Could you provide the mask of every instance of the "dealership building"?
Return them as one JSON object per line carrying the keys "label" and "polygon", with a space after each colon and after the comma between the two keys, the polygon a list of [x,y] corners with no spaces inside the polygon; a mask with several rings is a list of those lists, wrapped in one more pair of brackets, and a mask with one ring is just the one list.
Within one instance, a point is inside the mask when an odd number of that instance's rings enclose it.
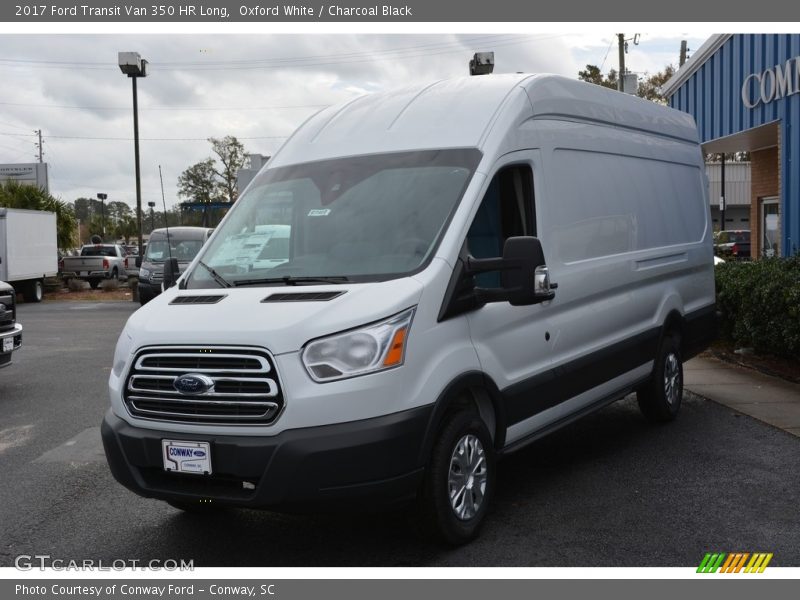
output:
{"label": "dealership building", "polygon": [[[749,223],[751,234],[751,252],[754,257],[796,254],[800,248],[800,34],[723,34],[710,37],[662,88],[671,107],[690,113],[697,123],[705,153],[749,152],[751,161]],[[725,229],[743,229],[740,216],[729,219],[730,211],[726,211]],[[720,197],[726,189],[727,183],[720,186]],[[712,202],[720,202],[719,198],[712,198]]]}

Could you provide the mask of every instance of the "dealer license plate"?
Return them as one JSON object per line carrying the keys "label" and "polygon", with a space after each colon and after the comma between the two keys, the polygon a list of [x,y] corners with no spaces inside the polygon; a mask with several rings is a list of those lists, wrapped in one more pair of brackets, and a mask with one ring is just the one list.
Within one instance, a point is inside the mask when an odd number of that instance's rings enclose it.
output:
{"label": "dealer license plate", "polygon": [[168,471],[183,473],[204,474],[211,474],[210,443],[180,440],[164,440],[162,442],[162,450],[164,469]]}
{"label": "dealer license plate", "polygon": [[3,339],[2,347],[2,351],[5,352],[9,352],[13,350],[13,343],[14,345],[13,337],[8,337]]}

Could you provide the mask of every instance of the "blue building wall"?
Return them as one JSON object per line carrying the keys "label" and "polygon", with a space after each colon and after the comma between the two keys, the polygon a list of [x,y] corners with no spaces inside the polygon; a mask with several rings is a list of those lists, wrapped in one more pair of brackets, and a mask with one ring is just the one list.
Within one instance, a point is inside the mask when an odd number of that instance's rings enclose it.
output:
{"label": "blue building wall", "polygon": [[792,62],[792,95],[750,108],[746,107],[742,99],[742,87],[746,77],[754,73],[761,73],[800,55],[800,34],[736,34],[729,39],[685,82],[670,97],[670,106],[693,115],[698,124],[701,140],[706,142],[779,120],[780,144],[782,254],[786,256],[796,253],[800,247],[800,92],[800,75],[796,64]]}

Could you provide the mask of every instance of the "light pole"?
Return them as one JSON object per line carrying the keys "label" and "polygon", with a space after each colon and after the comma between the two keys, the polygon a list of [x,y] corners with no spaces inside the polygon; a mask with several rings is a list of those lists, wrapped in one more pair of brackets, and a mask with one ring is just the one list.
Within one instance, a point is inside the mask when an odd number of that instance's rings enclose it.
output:
{"label": "light pole", "polygon": [[151,223],[151,233],[154,228],[155,230],[154,219],[154,208],[156,204],[154,201],[150,201],[149,200],[148,205],[150,209]]}
{"label": "light pole", "polygon": [[97,193],[97,197],[101,202],[101,229],[103,241],[104,243],[106,240],[105,222],[104,207],[104,202],[107,198],[107,194],[103,193]]}
{"label": "light pole", "polygon": [[122,73],[127,75],[132,81],[133,105],[134,137],[135,166],[137,227],[139,256],[143,255],[142,216],[139,150],[138,119],[138,111],[137,78],[146,76],[146,69],[147,61],[135,52],[118,52],[118,63]]}

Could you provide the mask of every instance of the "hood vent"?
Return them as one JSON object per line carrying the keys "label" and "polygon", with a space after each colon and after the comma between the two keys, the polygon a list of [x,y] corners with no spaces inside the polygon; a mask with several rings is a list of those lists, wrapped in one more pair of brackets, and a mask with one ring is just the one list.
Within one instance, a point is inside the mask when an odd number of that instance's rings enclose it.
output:
{"label": "hood vent", "polygon": [[222,300],[227,295],[187,295],[185,296],[178,296],[171,301],[170,304],[215,304]]}
{"label": "hood vent", "polygon": [[305,302],[328,301],[340,296],[346,291],[322,291],[320,292],[286,292],[274,293],[266,297],[261,301],[262,303],[275,302]]}

